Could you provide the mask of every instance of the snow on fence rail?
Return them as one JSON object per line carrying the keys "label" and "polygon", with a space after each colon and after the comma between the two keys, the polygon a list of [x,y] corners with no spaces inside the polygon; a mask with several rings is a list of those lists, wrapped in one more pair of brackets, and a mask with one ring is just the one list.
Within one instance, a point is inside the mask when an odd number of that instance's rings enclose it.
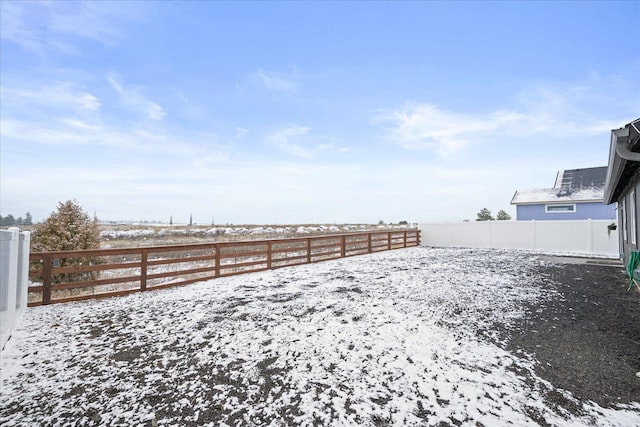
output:
{"label": "snow on fence rail", "polygon": [[0,331],[0,348],[4,348],[5,344],[11,335],[11,331],[14,329],[27,305],[28,263],[29,256],[30,232],[20,232],[18,228],[11,228],[7,230],[0,230]]}
{"label": "snow on fence rail", "polygon": [[420,230],[412,229],[399,231],[381,231],[295,238],[149,247],[30,253],[30,277],[32,281],[29,291],[29,306],[33,306],[113,296],[209,280],[219,277],[260,271],[288,266],[329,260],[344,257],[420,245]]}
{"label": "snow on fence rail", "polygon": [[617,258],[620,252],[619,247],[618,232],[607,229],[612,220],[556,220],[554,221],[487,221],[459,223],[426,223],[419,226],[422,233],[422,244],[427,246],[446,247],[494,248],[499,249],[521,249],[609,256]]}

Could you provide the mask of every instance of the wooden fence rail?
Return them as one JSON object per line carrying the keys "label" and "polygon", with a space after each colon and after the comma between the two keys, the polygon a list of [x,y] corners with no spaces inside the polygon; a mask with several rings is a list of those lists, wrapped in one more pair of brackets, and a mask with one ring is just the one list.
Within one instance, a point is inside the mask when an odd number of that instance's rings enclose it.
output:
{"label": "wooden fence rail", "polygon": [[29,287],[29,306],[34,306],[114,296],[210,280],[215,278],[302,264],[324,261],[345,257],[420,245],[420,231],[413,229],[392,231],[381,231],[295,238],[148,247],[45,252],[31,253],[29,276],[33,282],[42,284]]}

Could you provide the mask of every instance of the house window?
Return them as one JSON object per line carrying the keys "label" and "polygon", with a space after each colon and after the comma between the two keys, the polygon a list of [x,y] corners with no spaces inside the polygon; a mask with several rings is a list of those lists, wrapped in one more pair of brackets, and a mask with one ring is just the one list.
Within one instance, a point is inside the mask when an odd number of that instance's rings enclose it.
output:
{"label": "house window", "polygon": [[629,220],[631,237],[631,243],[635,245],[636,243],[636,198],[635,189],[630,192],[630,203],[629,210],[630,216]]}
{"label": "house window", "polygon": [[621,208],[621,226],[623,234],[623,240],[627,242],[627,234],[626,221],[627,223],[626,214],[625,204],[625,200],[624,197],[621,201],[620,210]]}
{"label": "house window", "polygon": [[576,204],[555,204],[553,205],[545,205],[545,213],[568,213],[575,212],[576,208]]}

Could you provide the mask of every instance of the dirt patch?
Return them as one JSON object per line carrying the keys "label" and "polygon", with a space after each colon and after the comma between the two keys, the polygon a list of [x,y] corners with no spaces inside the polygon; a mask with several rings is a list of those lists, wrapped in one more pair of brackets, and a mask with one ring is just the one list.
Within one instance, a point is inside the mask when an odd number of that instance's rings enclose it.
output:
{"label": "dirt patch", "polygon": [[[640,369],[640,293],[634,290],[627,291],[628,282],[622,269],[596,265],[567,263],[563,264],[544,264],[540,267],[547,286],[557,292],[559,297],[528,307],[528,316],[518,323],[516,330],[510,332],[507,347],[510,351],[520,350],[537,358],[536,373],[555,386],[569,391],[578,399],[591,400],[605,407],[615,404],[640,401],[640,379],[635,375]],[[563,397],[549,392],[547,397],[550,404],[563,407],[575,413]]]}

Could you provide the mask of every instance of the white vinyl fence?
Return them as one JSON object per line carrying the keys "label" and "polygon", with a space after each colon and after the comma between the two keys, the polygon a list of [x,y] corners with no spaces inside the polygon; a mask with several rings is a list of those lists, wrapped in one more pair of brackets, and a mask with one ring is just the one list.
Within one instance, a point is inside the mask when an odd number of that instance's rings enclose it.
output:
{"label": "white vinyl fence", "polygon": [[620,253],[617,229],[609,233],[607,226],[613,222],[609,220],[564,220],[562,221],[491,221],[452,223],[420,223],[421,237],[422,246],[512,249],[523,249],[544,251],[606,256],[618,259]]}
{"label": "white vinyl fence", "polygon": [[22,314],[27,305],[27,296],[30,237],[30,232],[21,232],[16,228],[11,228],[7,230],[0,230],[0,324],[1,334],[0,349],[4,348],[5,344],[10,337]]}

